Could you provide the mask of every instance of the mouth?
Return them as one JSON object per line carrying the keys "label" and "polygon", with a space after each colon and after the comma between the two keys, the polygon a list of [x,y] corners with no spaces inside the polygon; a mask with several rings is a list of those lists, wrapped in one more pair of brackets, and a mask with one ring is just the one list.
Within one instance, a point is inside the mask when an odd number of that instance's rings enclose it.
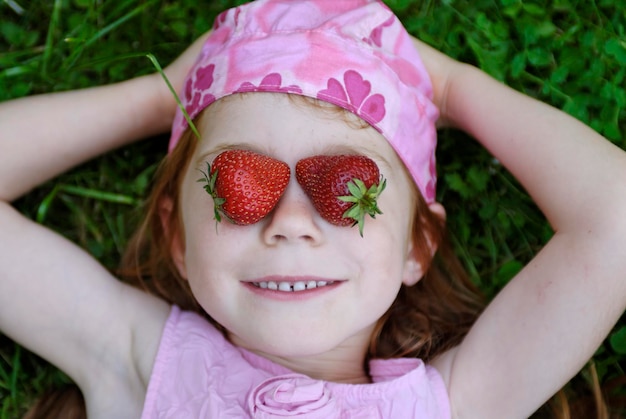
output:
{"label": "mouth", "polygon": [[329,286],[334,284],[338,281],[311,280],[306,281],[267,281],[251,282],[252,285],[261,289],[268,289],[273,291],[288,292],[300,292]]}
{"label": "mouth", "polygon": [[273,275],[242,282],[246,287],[255,294],[262,297],[283,301],[300,301],[318,296],[323,295],[337,288],[347,280],[342,279],[308,276],[285,276]]}

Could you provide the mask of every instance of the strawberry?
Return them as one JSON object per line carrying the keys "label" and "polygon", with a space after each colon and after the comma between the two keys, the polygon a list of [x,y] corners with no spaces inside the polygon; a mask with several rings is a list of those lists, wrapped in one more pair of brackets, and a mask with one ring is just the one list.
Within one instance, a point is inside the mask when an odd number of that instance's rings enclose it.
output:
{"label": "strawberry", "polygon": [[236,225],[248,225],[256,223],[267,215],[275,206],[285,190],[290,178],[290,168],[286,163],[248,150],[233,149],[222,152],[214,159],[212,164],[207,163],[207,172],[201,172],[205,176],[198,181],[207,183],[203,188],[213,197],[215,219],[221,222],[221,213]]}
{"label": "strawberry", "polygon": [[312,201],[314,206],[323,218],[334,225],[340,226],[359,225],[359,235],[363,235],[364,218],[367,213],[373,218],[378,214],[382,214],[377,205],[377,198],[386,186],[386,182],[382,177],[375,162],[367,157],[359,155],[336,155],[326,156],[322,155],[307,158],[299,161],[296,166],[296,176],[297,180]]}

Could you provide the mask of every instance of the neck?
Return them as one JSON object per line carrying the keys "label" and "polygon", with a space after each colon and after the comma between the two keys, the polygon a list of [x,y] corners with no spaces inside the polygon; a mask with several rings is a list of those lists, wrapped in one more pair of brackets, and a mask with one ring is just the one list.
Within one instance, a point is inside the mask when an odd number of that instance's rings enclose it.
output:
{"label": "neck", "polygon": [[368,340],[364,340],[358,337],[353,338],[328,351],[318,354],[302,356],[278,355],[259,350],[238,340],[234,335],[228,336],[232,343],[293,371],[315,379],[339,383],[362,384],[371,382],[364,365],[368,346]]}
{"label": "neck", "polygon": [[277,356],[256,351],[257,354],[266,358],[293,371],[303,374],[312,378],[331,382],[357,384],[370,383],[371,381],[364,368],[364,360],[365,356],[356,357],[341,353],[336,351],[317,356],[297,357],[291,357]]}

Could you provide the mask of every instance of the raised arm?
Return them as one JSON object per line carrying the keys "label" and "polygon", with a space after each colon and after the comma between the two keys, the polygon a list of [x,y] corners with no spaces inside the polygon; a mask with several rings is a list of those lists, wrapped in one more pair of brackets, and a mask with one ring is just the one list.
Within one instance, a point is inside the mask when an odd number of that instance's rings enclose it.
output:
{"label": "raised arm", "polygon": [[[134,140],[167,130],[175,113],[175,101],[159,75],[155,74],[108,86],[30,97],[0,104],[0,331],[52,362],[72,376],[86,393],[105,398],[121,394],[130,397],[138,388],[113,388],[115,374],[136,374],[120,382],[139,383],[149,373],[151,359],[149,350],[138,355],[131,352],[151,347],[155,349],[167,307],[164,303],[116,280],[86,252],[49,230],[23,217],[11,207],[10,202],[42,182],[88,159]],[[201,44],[199,40],[165,71],[173,84],[179,87]],[[131,365],[132,355],[146,361],[139,365]]]}
{"label": "raised arm", "polygon": [[446,377],[456,417],[500,418],[505,417],[527,417],[580,370],[605,338],[626,307],[626,154],[587,126],[560,111],[508,88],[477,69],[456,62],[422,44],[417,43],[434,82],[437,101],[444,117],[443,122],[468,132],[492,153],[524,186],[545,214],[556,233],[539,254],[503,289],[478,320],[459,348],[441,358],[437,364]]}
{"label": "raised arm", "polygon": [[[0,200],[10,202],[34,187],[74,166],[103,153],[141,138],[167,131],[174,116],[176,102],[159,74],[155,73],[150,75],[115,84],[73,91],[33,96],[11,101],[0,103]],[[176,89],[181,87],[183,78],[199,51],[204,35],[190,47],[171,65],[164,70]]]}

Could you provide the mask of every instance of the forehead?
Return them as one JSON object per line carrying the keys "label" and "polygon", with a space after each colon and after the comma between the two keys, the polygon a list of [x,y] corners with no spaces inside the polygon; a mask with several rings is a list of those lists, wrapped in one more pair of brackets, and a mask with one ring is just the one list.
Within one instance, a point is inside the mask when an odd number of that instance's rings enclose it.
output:
{"label": "forehead", "polygon": [[391,166],[401,165],[399,159],[385,138],[377,131],[357,116],[334,105],[299,96],[277,93],[257,93],[231,95],[219,100],[207,108],[201,116],[198,123],[202,138],[199,150],[203,154],[239,146],[286,160],[289,156],[306,157],[317,154],[363,154],[378,159]]}

